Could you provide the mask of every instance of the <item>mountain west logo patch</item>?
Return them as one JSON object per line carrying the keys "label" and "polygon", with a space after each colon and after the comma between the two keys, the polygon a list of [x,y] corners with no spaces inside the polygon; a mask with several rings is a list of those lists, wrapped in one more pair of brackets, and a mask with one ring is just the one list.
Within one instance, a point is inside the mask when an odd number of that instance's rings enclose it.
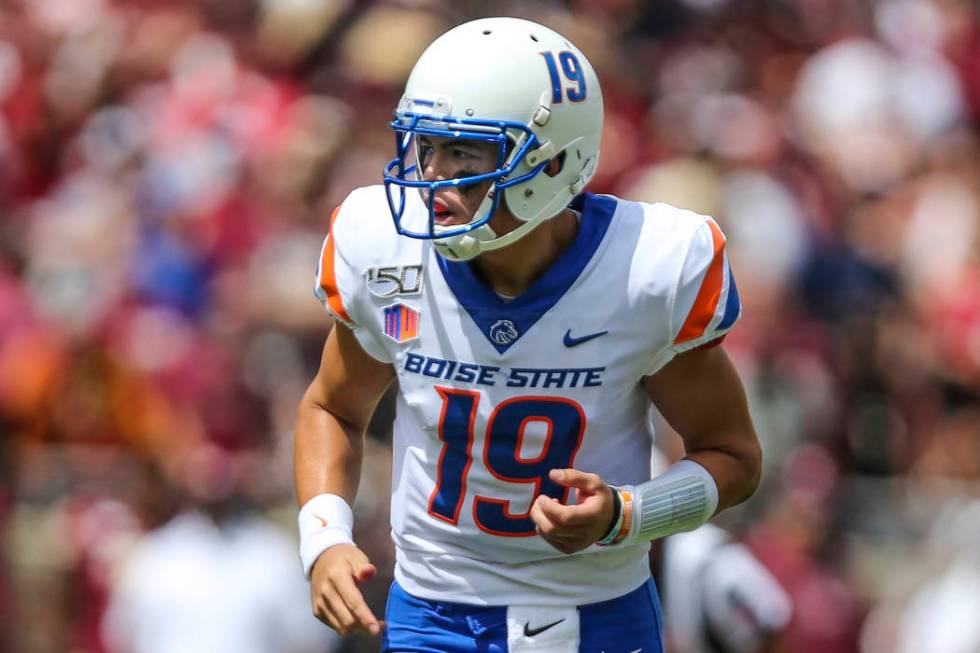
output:
{"label": "mountain west logo patch", "polygon": [[384,333],[394,341],[401,343],[418,337],[420,318],[419,312],[401,303],[397,303],[383,309],[384,315]]}
{"label": "mountain west logo patch", "polygon": [[489,333],[490,339],[495,343],[499,345],[507,345],[515,341],[519,336],[517,328],[511,320],[503,319],[495,322],[490,326]]}

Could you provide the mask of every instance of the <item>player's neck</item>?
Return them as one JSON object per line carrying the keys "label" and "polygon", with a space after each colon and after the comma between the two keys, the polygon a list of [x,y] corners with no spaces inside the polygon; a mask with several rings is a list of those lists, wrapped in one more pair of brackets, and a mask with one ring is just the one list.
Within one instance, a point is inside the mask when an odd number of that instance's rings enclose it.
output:
{"label": "player's neck", "polygon": [[502,296],[515,297],[523,293],[555,263],[574,241],[578,233],[579,223],[576,213],[566,209],[562,214],[544,222],[518,241],[501,249],[483,253],[472,262],[474,268],[487,285],[495,292]]}

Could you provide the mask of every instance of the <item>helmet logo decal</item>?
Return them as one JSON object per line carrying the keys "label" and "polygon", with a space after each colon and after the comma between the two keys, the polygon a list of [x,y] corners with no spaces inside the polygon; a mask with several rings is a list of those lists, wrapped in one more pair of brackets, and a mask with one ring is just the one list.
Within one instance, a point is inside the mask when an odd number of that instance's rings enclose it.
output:
{"label": "helmet logo decal", "polygon": [[490,327],[489,332],[490,339],[495,343],[499,345],[506,345],[511,343],[519,337],[518,331],[515,325],[511,320],[503,319],[495,321]]}

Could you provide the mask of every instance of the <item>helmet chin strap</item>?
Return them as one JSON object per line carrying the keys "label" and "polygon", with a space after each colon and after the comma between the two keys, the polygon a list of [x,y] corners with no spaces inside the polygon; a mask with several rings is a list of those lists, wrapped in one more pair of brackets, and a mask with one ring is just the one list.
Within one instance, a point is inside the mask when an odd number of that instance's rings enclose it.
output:
{"label": "helmet chin strap", "polygon": [[444,238],[437,238],[432,241],[438,253],[447,259],[460,262],[471,260],[486,250],[485,243],[496,241],[496,234],[488,225],[484,225],[474,230],[461,235]]}
{"label": "helmet chin strap", "polygon": [[[560,210],[554,214],[545,216],[547,208],[538,215],[528,220],[510,232],[498,237],[489,224],[485,224],[478,228],[465,234],[443,238],[437,238],[433,240],[434,245],[439,253],[446,258],[455,261],[466,261],[471,260],[484,252],[500,249],[517,241],[529,233],[546,220],[561,213]],[[476,215],[482,215],[484,210],[489,211],[492,203],[489,193],[481,204]]]}
{"label": "helmet chin strap", "polygon": [[[456,261],[465,261],[473,259],[485,250],[484,243],[496,241],[497,235],[487,223],[467,233],[456,236],[441,238],[436,237],[433,242],[438,253],[448,259]],[[479,216],[489,213],[493,205],[492,194],[495,188],[491,185],[470,222],[477,220]],[[436,233],[453,227],[441,227],[437,225],[435,229]]]}

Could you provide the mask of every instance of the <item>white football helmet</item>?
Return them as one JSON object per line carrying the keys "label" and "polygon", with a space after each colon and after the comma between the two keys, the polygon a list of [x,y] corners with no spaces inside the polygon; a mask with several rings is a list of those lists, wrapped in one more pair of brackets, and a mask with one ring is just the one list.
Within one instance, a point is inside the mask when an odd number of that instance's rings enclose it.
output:
{"label": "white football helmet", "polygon": [[[545,220],[559,214],[592,177],[597,167],[603,116],[602,95],[595,72],[586,57],[563,36],[539,24],[515,18],[488,18],[465,23],[440,36],[425,50],[414,67],[390,125],[396,133],[396,156],[385,168],[384,181],[395,226],[401,235],[433,240],[439,253],[452,260],[466,260],[517,241]],[[498,144],[498,168],[488,173],[438,181],[422,181],[413,145],[415,135],[475,139]],[[441,188],[487,182],[493,182],[476,213],[468,224],[443,227],[435,223],[434,193]],[[425,230],[409,230],[402,224],[408,187],[426,191],[428,218]],[[488,225],[503,196],[509,211],[525,224],[500,237]],[[563,166],[553,177],[544,172],[548,162],[559,156]]]}

